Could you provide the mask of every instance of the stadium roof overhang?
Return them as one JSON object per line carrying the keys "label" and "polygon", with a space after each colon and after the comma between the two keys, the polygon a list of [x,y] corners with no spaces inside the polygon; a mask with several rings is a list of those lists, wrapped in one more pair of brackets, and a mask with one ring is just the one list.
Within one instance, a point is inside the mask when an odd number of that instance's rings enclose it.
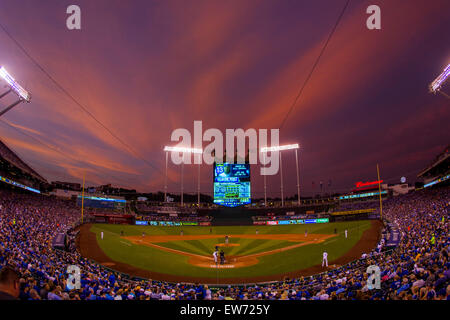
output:
{"label": "stadium roof overhang", "polygon": [[24,173],[29,175],[36,179],[41,183],[46,184],[48,184],[47,180],[40,175],[33,169],[21,159],[4,143],[0,140],[0,157],[15,167],[19,169]]}
{"label": "stadium roof overhang", "polygon": [[[428,175],[433,171],[439,172],[437,171],[441,170],[446,171],[448,166],[448,164],[450,161],[450,152],[448,152],[449,148],[448,146],[445,151],[438,156],[432,164],[428,166],[420,172],[417,176],[417,177],[422,178]],[[441,172],[441,174],[445,174],[447,172]]]}

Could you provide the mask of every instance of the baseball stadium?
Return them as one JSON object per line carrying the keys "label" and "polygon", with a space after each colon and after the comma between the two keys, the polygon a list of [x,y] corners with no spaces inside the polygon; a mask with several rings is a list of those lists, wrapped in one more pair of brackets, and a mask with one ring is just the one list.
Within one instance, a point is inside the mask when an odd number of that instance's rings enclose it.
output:
{"label": "baseball stadium", "polygon": [[[194,1],[190,3],[141,1],[132,9],[112,0],[109,12],[99,12],[99,2],[79,1],[78,5],[24,3],[26,10],[14,0],[0,3],[0,187],[0,300],[424,300],[450,300],[449,222],[450,202],[449,98],[447,94],[450,48],[438,31],[449,22],[441,13],[450,3],[415,1],[408,9],[417,22],[415,33],[428,45],[418,42],[407,25],[397,24],[394,33],[366,25],[368,2],[354,3],[350,1],[287,2],[263,1],[257,7],[251,2]],[[380,12],[390,11],[382,21],[388,30],[398,20],[405,5],[389,3]],[[27,11],[45,15],[47,19],[36,19]],[[302,22],[293,12],[301,12]],[[21,23],[14,18],[24,15]]]}

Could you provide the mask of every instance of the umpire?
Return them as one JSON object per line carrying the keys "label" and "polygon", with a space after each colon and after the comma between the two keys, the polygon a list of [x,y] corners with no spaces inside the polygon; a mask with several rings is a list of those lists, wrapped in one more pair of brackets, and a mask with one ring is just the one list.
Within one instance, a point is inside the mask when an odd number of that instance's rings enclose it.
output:
{"label": "umpire", "polygon": [[220,253],[220,264],[224,264],[225,262],[225,254],[223,250],[221,250]]}

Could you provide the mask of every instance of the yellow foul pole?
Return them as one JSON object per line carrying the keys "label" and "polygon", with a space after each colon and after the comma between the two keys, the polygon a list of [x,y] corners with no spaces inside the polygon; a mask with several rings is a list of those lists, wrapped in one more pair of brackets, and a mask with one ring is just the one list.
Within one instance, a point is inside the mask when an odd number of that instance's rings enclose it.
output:
{"label": "yellow foul pole", "polygon": [[83,219],[84,205],[84,195],[85,179],[85,173],[83,173],[83,178],[82,195],[82,200],[81,217],[81,223],[83,223]]}
{"label": "yellow foul pole", "polygon": [[379,194],[380,210],[380,217],[382,220],[382,204],[381,187],[381,183],[379,171],[379,167],[377,163],[377,172],[378,178],[379,190]]}

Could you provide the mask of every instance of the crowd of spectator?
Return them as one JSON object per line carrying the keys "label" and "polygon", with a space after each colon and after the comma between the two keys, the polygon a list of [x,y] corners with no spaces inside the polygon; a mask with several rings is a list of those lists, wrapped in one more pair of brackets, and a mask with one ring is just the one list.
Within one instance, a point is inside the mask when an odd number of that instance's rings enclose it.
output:
{"label": "crowd of spectator", "polygon": [[269,215],[264,215],[252,216],[252,220],[255,221],[262,221],[277,220],[275,221],[281,220],[285,220],[306,219],[311,219],[316,218],[319,216],[316,214],[308,214],[284,215],[273,215],[267,214]]}
{"label": "crowd of spectator", "polygon": [[136,205],[136,209],[141,213],[146,213],[169,214],[173,213],[178,214],[196,214],[198,210],[195,208],[190,207],[186,206],[187,207],[182,207],[177,203],[163,204],[165,205],[154,204],[143,202],[137,202]]}
{"label": "crowd of spectator", "polygon": [[350,211],[368,209],[379,209],[379,200],[380,199],[377,198],[366,201],[357,201],[343,202],[338,205],[333,211]]}
{"label": "crowd of spectator", "polygon": [[[51,245],[53,237],[58,233],[69,231],[70,239],[75,239],[73,228],[78,221],[79,211],[74,203],[40,195],[19,193],[8,190],[0,190],[0,299],[16,298],[26,300],[212,300],[355,300],[450,300],[449,239],[448,219],[450,187],[418,191],[386,200],[383,205],[383,215],[385,219],[397,225],[401,233],[401,241],[396,249],[376,247],[372,252],[364,253],[363,258],[338,268],[310,277],[305,277],[267,284],[210,288],[200,284],[177,284],[148,280],[133,280],[82,257],[77,250],[62,251],[53,249]],[[369,289],[366,268],[370,265],[377,265],[381,271],[381,289]],[[81,269],[81,289],[71,289],[66,270],[68,265],[78,265]]]}
{"label": "crowd of spectator", "polygon": [[189,215],[178,215],[174,216],[168,215],[148,214],[150,215],[144,215],[138,216],[140,220],[151,221],[182,222],[210,222],[213,218],[209,216]]}

